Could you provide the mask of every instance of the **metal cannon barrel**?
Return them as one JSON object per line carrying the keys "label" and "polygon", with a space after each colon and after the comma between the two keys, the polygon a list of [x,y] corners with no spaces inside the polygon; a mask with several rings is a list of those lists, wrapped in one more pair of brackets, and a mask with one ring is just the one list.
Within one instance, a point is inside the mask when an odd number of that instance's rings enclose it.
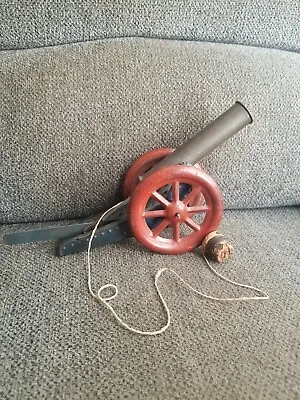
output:
{"label": "metal cannon barrel", "polygon": [[244,105],[237,101],[233,106],[226,111],[193,137],[184,143],[170,155],[157,164],[142,177],[148,176],[151,173],[165,166],[183,163],[195,164],[214,150],[224,142],[253,121],[252,116]]}
{"label": "metal cannon barrel", "polygon": [[[176,165],[182,163],[186,163],[194,165],[232,136],[253,121],[251,115],[245,106],[241,102],[236,102],[234,105],[213,121],[197,134],[190,139],[189,139],[171,154],[155,165],[142,176],[143,179],[155,171],[165,166],[172,165]],[[125,218],[127,206],[129,202],[129,198],[128,198],[104,215],[103,221],[112,221],[121,218]]]}

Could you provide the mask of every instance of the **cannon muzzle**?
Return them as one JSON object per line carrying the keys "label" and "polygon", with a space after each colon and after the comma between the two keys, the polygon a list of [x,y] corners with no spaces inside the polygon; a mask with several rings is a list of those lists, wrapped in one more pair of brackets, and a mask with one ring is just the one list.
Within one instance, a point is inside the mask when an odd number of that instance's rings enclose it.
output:
{"label": "cannon muzzle", "polygon": [[192,138],[188,140],[170,155],[158,163],[145,174],[144,177],[153,172],[165,166],[183,163],[186,163],[194,165],[217,148],[224,142],[253,121],[250,113],[242,103],[236,102],[234,105],[217,118]]}

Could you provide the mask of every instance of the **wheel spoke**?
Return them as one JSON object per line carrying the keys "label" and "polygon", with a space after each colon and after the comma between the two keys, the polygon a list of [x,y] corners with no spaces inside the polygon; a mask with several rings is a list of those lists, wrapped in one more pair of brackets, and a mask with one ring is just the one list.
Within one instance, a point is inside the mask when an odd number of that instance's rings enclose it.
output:
{"label": "wheel spoke", "polygon": [[165,199],[161,194],[156,191],[154,191],[151,195],[151,197],[158,201],[161,204],[165,206],[168,206],[170,204],[168,200]]}
{"label": "wheel spoke", "polygon": [[178,202],[179,200],[179,181],[174,181],[172,184],[172,201],[174,202]]}
{"label": "wheel spoke", "polygon": [[210,210],[210,207],[206,206],[207,205],[203,206],[199,205],[197,206],[193,206],[187,207],[188,213],[193,213],[206,212]]}
{"label": "wheel spoke", "polygon": [[166,213],[165,209],[161,210],[154,210],[146,211],[143,213],[143,217],[146,218],[152,218],[163,217],[167,214]]}
{"label": "wheel spoke", "polygon": [[194,201],[194,204],[204,204],[205,200],[205,199],[204,195],[200,192],[196,197]]}
{"label": "wheel spoke", "polygon": [[153,237],[157,237],[170,223],[171,222],[167,219],[165,219],[161,222],[160,222],[158,226],[152,230]]}
{"label": "wheel spoke", "polygon": [[177,243],[180,239],[180,223],[179,221],[175,221],[173,224],[173,238]]}
{"label": "wheel spoke", "polygon": [[201,193],[201,188],[197,187],[195,188],[192,189],[192,190],[186,197],[183,201],[183,203],[187,205],[193,202],[193,201],[196,197],[198,195]]}
{"label": "wheel spoke", "polygon": [[184,222],[191,228],[196,231],[200,231],[200,226],[194,221],[190,218],[186,218]]}

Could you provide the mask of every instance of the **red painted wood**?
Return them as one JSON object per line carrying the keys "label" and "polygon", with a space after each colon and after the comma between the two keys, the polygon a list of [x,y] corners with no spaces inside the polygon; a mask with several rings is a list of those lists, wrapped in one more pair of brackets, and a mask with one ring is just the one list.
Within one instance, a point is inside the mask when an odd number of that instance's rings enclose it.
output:
{"label": "red painted wood", "polygon": [[[221,221],[223,213],[223,199],[219,188],[215,181],[206,173],[194,166],[182,165],[168,166],[154,172],[138,184],[132,193],[128,207],[128,219],[131,230],[135,238],[145,247],[152,251],[165,254],[178,254],[190,251],[200,245],[205,236],[212,231],[217,230]],[[192,189],[185,199],[179,200],[179,183],[185,183],[191,185]],[[157,190],[169,184],[172,184],[172,202],[165,199]],[[164,210],[146,211],[147,202],[152,198],[159,202]],[[159,223],[153,230],[149,228],[146,222],[146,218],[155,217],[161,219]],[[185,224],[192,229],[191,233],[184,236],[181,235],[180,228],[180,224]],[[204,213],[204,219],[200,225],[193,220],[192,216],[199,213]],[[168,226],[172,228],[172,238],[167,238],[160,236]],[[203,196],[205,200],[205,204],[196,202],[199,196]]]}

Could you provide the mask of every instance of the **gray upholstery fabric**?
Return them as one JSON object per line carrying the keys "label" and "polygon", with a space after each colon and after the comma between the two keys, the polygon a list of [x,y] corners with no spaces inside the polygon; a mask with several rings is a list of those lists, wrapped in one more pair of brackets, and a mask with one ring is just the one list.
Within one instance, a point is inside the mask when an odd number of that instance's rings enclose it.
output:
{"label": "gray upholstery fabric", "polygon": [[296,0],[254,0],[232,1],[190,0],[168,1],[163,0],[149,1],[126,1],[122,0],[112,1],[56,1],[30,2],[23,0],[1,1],[0,12],[1,19],[0,28],[0,47],[5,49],[47,46],[72,42],[94,40],[105,38],[125,36],[136,36],[166,38],[235,43],[266,47],[274,47],[291,50],[299,51],[300,47],[299,27],[300,23],[300,3]]}
{"label": "gray upholstery fabric", "polygon": [[299,204],[300,136],[300,55],[295,53],[231,45],[136,39],[123,39],[21,51],[0,52],[0,81],[2,97],[0,101],[2,180],[0,190],[1,222],[8,222],[70,218],[91,214],[104,209],[118,200],[123,173],[139,155],[150,149],[161,147],[177,147],[238,100],[246,105],[254,117],[254,123],[219,148],[202,162],[203,167],[215,178],[222,190],[227,208],[261,207]]}
{"label": "gray upholstery fabric", "polygon": [[[106,399],[296,400],[300,398],[299,332],[300,286],[300,207],[286,207],[300,204],[300,36],[300,2],[295,0],[197,1],[58,1],[30,2],[11,0],[0,3],[0,223],[20,222],[14,225],[0,225],[0,237],[6,232],[45,226],[44,222],[27,224],[21,222],[72,218],[97,213],[119,200],[123,173],[140,154],[157,147],[177,147],[238,100],[248,106],[255,122],[203,160],[201,164],[219,183],[224,196],[226,210],[221,229],[232,242],[236,251],[229,263],[215,268],[235,280],[259,287],[271,296],[268,301],[223,303],[203,299],[183,287],[170,273],[162,277],[161,286],[171,311],[172,321],[170,329],[158,337],[140,337],[121,328],[105,308],[93,299],[87,289],[86,253],[59,259],[54,257],[54,242],[13,246],[0,244],[0,399]],[[119,296],[111,303],[129,325],[148,330],[158,329],[166,319],[154,287],[154,275],[160,267],[171,267],[197,288],[211,295],[250,295],[252,291],[233,287],[214,276],[207,268],[198,251],[178,256],[165,256],[148,252],[132,238],[124,243],[94,250],[93,255],[93,285],[95,289],[108,282],[118,284]],[[227,210],[263,207],[259,210]]]}
{"label": "gray upholstery fabric", "polygon": [[[145,399],[196,399],[296,400],[300,398],[299,329],[300,285],[299,208],[277,209],[270,210],[226,211],[221,230],[235,245],[235,253],[230,263],[215,267],[225,275],[240,282],[257,286],[269,294],[270,300],[256,302],[222,303],[205,300],[189,291],[168,274],[162,277],[161,287],[172,313],[172,322],[168,331],[158,337],[141,337],[127,331],[118,325],[109,313],[89,295],[86,282],[86,254],[81,254],[64,258],[54,258],[53,243],[32,244],[12,247],[0,243],[1,265],[1,300],[0,333],[1,337],[0,386],[0,399]],[[121,316],[130,324],[145,329],[156,329],[164,323],[165,317],[154,288],[154,275],[160,267],[172,267],[197,288],[213,295],[249,295],[253,291],[232,287],[211,274],[197,251],[179,256],[166,256],[149,253],[132,239],[122,244],[94,250],[92,257],[94,289],[105,283],[113,282],[119,286],[120,294],[112,303]],[[3,226],[2,234],[23,226]]]}

